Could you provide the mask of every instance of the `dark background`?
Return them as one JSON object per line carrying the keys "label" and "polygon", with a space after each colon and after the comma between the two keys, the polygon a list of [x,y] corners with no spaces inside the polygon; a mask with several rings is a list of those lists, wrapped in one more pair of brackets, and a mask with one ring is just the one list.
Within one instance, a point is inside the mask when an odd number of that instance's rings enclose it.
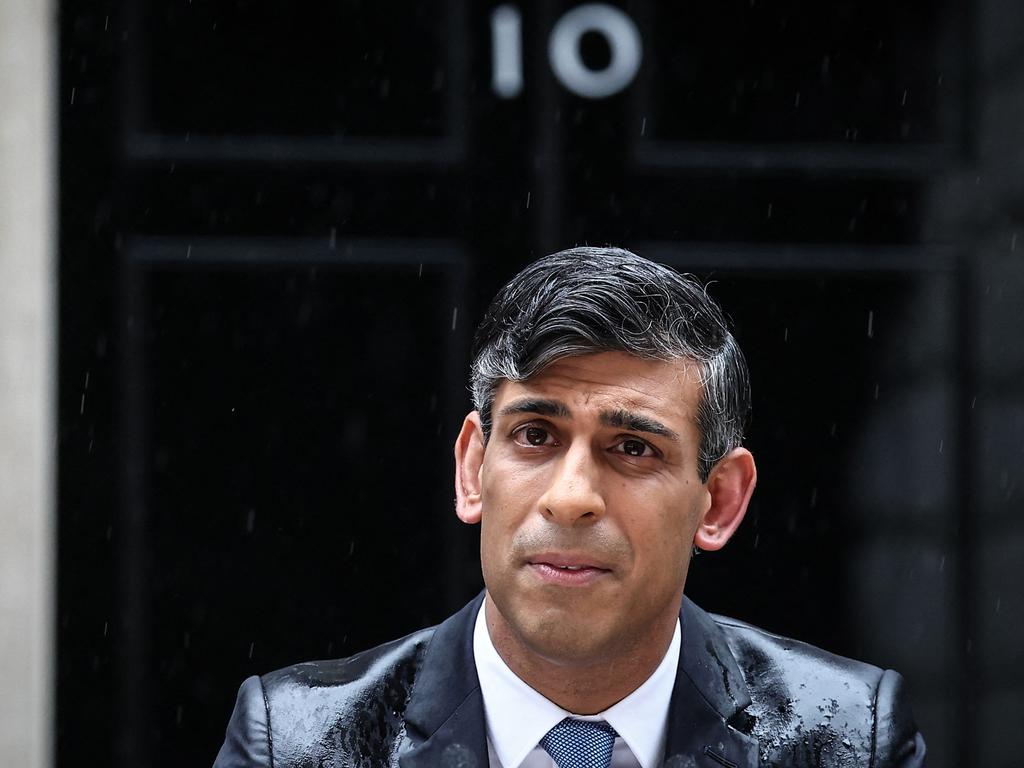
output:
{"label": "dark background", "polygon": [[[1024,619],[1024,529],[1019,514],[1024,421],[1023,271],[1016,248],[1022,196],[1024,88],[1019,13],[997,2],[613,2],[636,26],[643,59],[634,80],[601,99],[580,96],[552,71],[547,43],[572,2],[519,2],[522,84],[516,93],[495,86],[493,4],[453,0],[404,4],[170,0],[101,3],[61,2],[61,283],[57,765],[170,766],[211,764],[242,678],[301,660],[346,655],[440,620],[481,589],[475,532],[453,518],[450,447],[468,405],[466,378],[471,330],[494,290],[531,259],[573,244],[619,244],[702,277],[730,315],[752,369],[755,405],[748,438],[762,478],[747,520],[728,550],[695,561],[687,591],[704,606],[905,673],[934,766],[1020,766],[1015,730],[1024,715],[1020,625]],[[596,77],[620,55],[600,32],[573,38],[569,53]]]}

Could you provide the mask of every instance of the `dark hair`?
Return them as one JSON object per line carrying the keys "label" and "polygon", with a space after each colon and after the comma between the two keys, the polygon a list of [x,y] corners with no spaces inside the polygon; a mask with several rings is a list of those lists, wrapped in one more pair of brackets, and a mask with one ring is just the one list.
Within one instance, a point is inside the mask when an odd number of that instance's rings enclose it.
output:
{"label": "dark hair", "polygon": [[741,443],[750,404],[749,376],[744,358],[720,309],[693,276],[682,274],[623,249],[608,247],[577,247],[553,254],[528,265],[498,292],[477,329],[472,352],[471,383],[472,399],[481,419],[485,440],[490,436],[494,394],[502,380],[526,380],[561,358],[610,351],[623,351],[641,358],[663,360],[688,359],[701,366],[702,390],[697,416],[701,436],[698,471],[703,483],[717,461]]}

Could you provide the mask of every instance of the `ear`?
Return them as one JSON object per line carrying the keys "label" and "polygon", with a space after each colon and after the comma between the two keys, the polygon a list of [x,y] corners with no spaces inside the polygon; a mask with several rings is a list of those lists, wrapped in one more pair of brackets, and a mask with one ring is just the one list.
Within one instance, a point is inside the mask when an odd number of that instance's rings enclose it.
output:
{"label": "ear", "polygon": [[460,520],[468,524],[480,523],[482,509],[481,496],[481,473],[484,455],[484,444],[483,433],[479,415],[476,410],[467,415],[454,445],[455,468],[456,513]]}
{"label": "ear", "polygon": [[730,452],[715,465],[710,474],[707,482],[710,504],[701,521],[694,538],[695,545],[704,550],[718,550],[725,546],[743,519],[756,483],[756,468],[752,454],[747,449],[740,447]]}

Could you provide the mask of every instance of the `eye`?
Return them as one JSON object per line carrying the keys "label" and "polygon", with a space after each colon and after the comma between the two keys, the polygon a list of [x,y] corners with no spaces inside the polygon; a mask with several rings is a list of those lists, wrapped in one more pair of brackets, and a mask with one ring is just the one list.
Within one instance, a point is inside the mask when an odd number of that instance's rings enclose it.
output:
{"label": "eye", "polygon": [[637,439],[624,439],[615,446],[616,452],[622,453],[630,457],[641,458],[656,457],[657,453],[654,448],[644,441]]}
{"label": "eye", "polygon": [[526,425],[519,428],[513,432],[513,436],[516,442],[522,445],[535,446],[540,446],[553,444],[553,438],[547,429],[533,425]]}

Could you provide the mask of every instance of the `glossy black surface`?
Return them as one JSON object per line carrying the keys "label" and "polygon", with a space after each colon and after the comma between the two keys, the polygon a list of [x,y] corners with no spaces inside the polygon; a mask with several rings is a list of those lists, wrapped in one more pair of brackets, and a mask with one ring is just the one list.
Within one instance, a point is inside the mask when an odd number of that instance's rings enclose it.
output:
{"label": "glossy black surface", "polygon": [[[733,620],[707,614],[687,599],[681,612],[683,643],[669,714],[665,759],[666,768],[724,765],[767,768],[910,768],[923,765],[925,745],[912,717],[899,674],[834,655]],[[484,768],[488,765],[483,705],[472,657],[472,629],[482,596],[435,629],[429,629],[344,660],[304,663],[244,681],[215,768],[343,768],[397,766],[401,768]]]}

